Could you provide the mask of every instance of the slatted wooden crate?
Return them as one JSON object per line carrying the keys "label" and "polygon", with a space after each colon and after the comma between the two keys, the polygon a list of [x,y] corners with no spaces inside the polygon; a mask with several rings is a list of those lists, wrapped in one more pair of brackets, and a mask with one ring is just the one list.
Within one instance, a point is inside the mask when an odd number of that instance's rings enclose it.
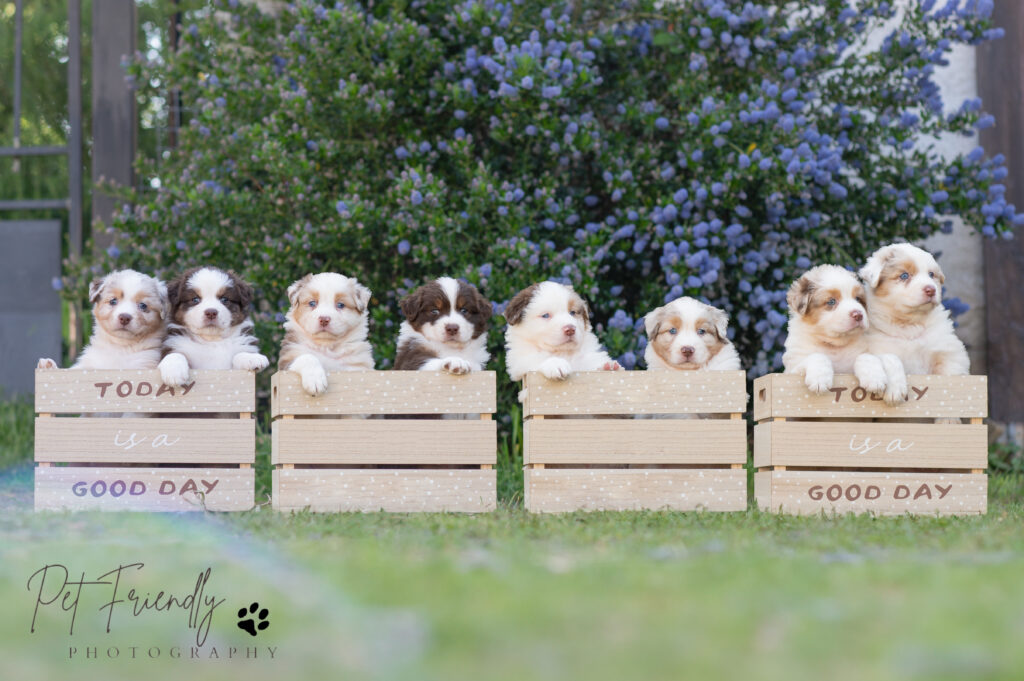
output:
{"label": "slatted wooden crate", "polygon": [[[527,510],[534,512],[565,512],[579,510],[625,510],[648,509],[740,511],[747,507],[747,441],[744,415],[747,399],[744,371],[717,372],[623,371],[578,373],[563,381],[552,381],[536,373],[527,374],[524,381],[524,499]],[[706,414],[713,418],[664,418],[664,416]]]}
{"label": "slatted wooden crate", "polygon": [[279,372],[272,377],[272,417],[273,508],[280,510],[409,512],[414,511],[484,512],[496,509],[496,423],[491,419],[496,407],[496,381],[494,372],[479,372],[458,376],[437,372],[389,371],[363,371],[330,373],[328,392],[313,398],[302,390],[299,377],[291,372]]}
{"label": "slatted wooden crate", "polygon": [[[157,371],[37,370],[35,401],[35,510],[234,511],[250,509],[254,506],[255,410],[255,376],[249,371],[196,371],[193,385],[175,389],[163,384]],[[219,413],[232,418],[209,418],[209,413]],[[81,418],[65,418],[72,413]]]}
{"label": "slatted wooden crate", "polygon": [[[834,389],[824,395],[810,394],[799,375],[773,374],[758,378],[754,384],[754,431],[755,499],[762,510],[797,514],[862,512],[869,511],[880,515],[917,514],[939,515],[982,514],[987,511],[987,434],[983,419],[987,416],[987,378],[983,376],[909,376],[910,394],[906,402],[892,407],[861,389],[853,375],[836,375]],[[934,423],[935,419],[965,419],[960,423]]]}

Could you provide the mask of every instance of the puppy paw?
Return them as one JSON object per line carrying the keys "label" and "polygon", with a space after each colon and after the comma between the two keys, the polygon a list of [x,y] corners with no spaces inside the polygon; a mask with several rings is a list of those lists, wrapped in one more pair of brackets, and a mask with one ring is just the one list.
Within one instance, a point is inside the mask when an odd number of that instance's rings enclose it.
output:
{"label": "puppy paw", "polygon": [[326,372],[319,364],[314,367],[308,367],[301,371],[301,382],[304,390],[309,394],[313,396],[317,396],[322,394],[328,389],[328,378]]}
{"label": "puppy paw", "polygon": [[449,357],[443,359],[442,368],[445,372],[457,375],[466,374],[471,372],[472,368],[469,362],[461,358],[455,357]]}
{"label": "puppy paw", "polygon": [[53,359],[47,358],[40,358],[37,363],[37,369],[49,370],[52,369],[58,369],[59,367],[57,363]]}
{"label": "puppy paw", "polygon": [[232,360],[232,367],[235,369],[248,370],[258,372],[266,369],[269,365],[269,361],[267,357],[258,353],[237,353]]}
{"label": "puppy paw", "polygon": [[805,384],[812,393],[821,394],[828,392],[833,387],[834,372],[831,367],[819,366],[821,367],[808,367],[805,374]]}
{"label": "puppy paw", "polygon": [[602,366],[601,370],[606,371],[615,371],[622,370],[622,367],[617,361],[613,360],[606,363]]}
{"label": "puppy paw", "polygon": [[861,361],[859,357],[854,372],[858,381],[859,385],[873,395],[880,396],[884,394],[887,388],[887,376],[881,364],[878,360],[873,358],[873,361]]}
{"label": "puppy paw", "polygon": [[890,379],[884,393],[884,399],[885,403],[891,406],[901,404],[907,401],[909,388],[905,376]]}
{"label": "puppy paw", "polygon": [[172,353],[163,358],[158,366],[163,384],[173,387],[183,386],[191,383],[190,372],[188,361],[185,356],[179,353]]}
{"label": "puppy paw", "polygon": [[542,374],[549,379],[556,380],[562,380],[568,377],[571,372],[571,366],[566,360],[559,358],[549,358],[542,363],[539,369]]}

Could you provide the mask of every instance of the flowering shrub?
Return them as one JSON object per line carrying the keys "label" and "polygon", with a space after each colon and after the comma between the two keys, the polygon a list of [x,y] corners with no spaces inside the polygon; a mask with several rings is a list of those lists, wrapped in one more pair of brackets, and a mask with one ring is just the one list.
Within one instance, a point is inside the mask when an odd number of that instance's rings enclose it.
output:
{"label": "flowering shrub", "polygon": [[[166,277],[200,262],[234,267],[258,289],[257,326],[267,351],[277,347],[288,284],[307,272],[327,269],[357,276],[374,290],[372,334],[380,368],[393,358],[400,296],[426,279],[445,274],[465,277],[495,301],[497,312],[522,287],[547,277],[572,284],[591,301],[600,336],[627,368],[643,355],[643,313],[685,293],[729,310],[739,352],[757,373],[780,366],[787,284],[802,270],[824,261],[855,267],[878,245],[899,238],[916,239],[946,228],[954,215],[991,237],[1022,221],[1004,198],[1005,162],[978,149],[965,157],[945,159],[928,143],[942,133],[970,135],[994,122],[977,101],[943,102],[933,77],[954,46],[998,37],[989,20],[993,0],[924,0],[903,11],[882,0],[822,0],[814,4],[773,0],[584,0],[568,3],[534,1],[298,2],[271,16],[232,0],[194,18],[170,64],[137,63],[133,75],[140,87],[177,86],[190,113],[177,150],[159,169],[159,187],[133,200],[114,225],[115,245],[97,260],[72,264],[64,283],[66,295],[81,295],[86,271],[130,265]],[[491,349],[500,349],[501,328],[493,329]],[[502,401],[515,395],[505,381]]]}

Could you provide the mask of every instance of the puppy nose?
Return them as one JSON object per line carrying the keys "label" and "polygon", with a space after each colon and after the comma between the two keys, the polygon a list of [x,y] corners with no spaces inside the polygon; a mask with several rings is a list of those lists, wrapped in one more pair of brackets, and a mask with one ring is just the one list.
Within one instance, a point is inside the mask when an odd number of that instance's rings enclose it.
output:
{"label": "puppy nose", "polygon": [[330,322],[330,317],[326,316],[320,316],[319,319],[319,324],[321,327],[325,327],[329,326]]}
{"label": "puppy nose", "polygon": [[571,337],[575,335],[576,329],[574,325],[567,325],[563,327],[563,332],[567,337]]}
{"label": "puppy nose", "polygon": [[690,358],[694,354],[695,350],[693,346],[682,346],[681,351],[682,355],[686,358]]}
{"label": "puppy nose", "polygon": [[456,324],[446,324],[445,329],[446,335],[455,337],[459,331],[459,326]]}
{"label": "puppy nose", "polygon": [[122,326],[126,326],[130,323],[132,319],[131,315],[124,313],[118,315],[119,322]]}
{"label": "puppy nose", "polygon": [[936,287],[929,285],[924,287],[923,291],[926,297],[933,298],[936,294]]}
{"label": "puppy nose", "polygon": [[858,310],[854,310],[850,312],[850,316],[856,321],[859,322],[863,320],[863,313]]}
{"label": "puppy nose", "polygon": [[205,310],[204,313],[206,319],[211,320],[216,319],[218,315],[218,310],[210,308]]}

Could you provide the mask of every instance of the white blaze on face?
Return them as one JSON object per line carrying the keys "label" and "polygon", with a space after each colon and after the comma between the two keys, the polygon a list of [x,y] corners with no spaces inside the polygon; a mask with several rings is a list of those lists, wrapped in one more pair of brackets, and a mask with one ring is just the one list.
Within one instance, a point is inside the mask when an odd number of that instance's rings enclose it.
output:
{"label": "white blaze on face", "polygon": [[724,312],[690,297],[681,297],[651,312],[645,320],[648,337],[659,357],[674,367],[695,369],[705,365],[727,344],[727,316]]}
{"label": "white blaze on face", "polygon": [[227,294],[234,283],[226,272],[212,268],[203,268],[192,274],[187,281],[186,299],[179,302],[185,306],[184,322],[188,327],[201,335],[204,329],[223,331],[232,325],[232,310],[228,307],[230,303]]}
{"label": "white blaze on face", "polygon": [[318,273],[297,282],[288,289],[292,304],[288,316],[300,326],[309,336],[342,337],[363,324],[366,316],[366,307],[370,297],[370,291],[356,280],[336,273]]}
{"label": "white blaze on face", "polygon": [[446,343],[464,344],[472,339],[474,327],[463,315],[463,311],[458,306],[459,282],[451,277],[441,277],[436,280],[444,299],[438,307],[438,313],[436,317],[429,320],[421,327],[420,331],[428,340],[439,343]]}
{"label": "white blaze on face", "polygon": [[132,270],[121,270],[108,275],[91,287],[90,297],[93,302],[93,312],[99,326],[106,332],[117,337],[127,338],[149,334],[162,325],[166,304],[166,288],[156,279]]}

